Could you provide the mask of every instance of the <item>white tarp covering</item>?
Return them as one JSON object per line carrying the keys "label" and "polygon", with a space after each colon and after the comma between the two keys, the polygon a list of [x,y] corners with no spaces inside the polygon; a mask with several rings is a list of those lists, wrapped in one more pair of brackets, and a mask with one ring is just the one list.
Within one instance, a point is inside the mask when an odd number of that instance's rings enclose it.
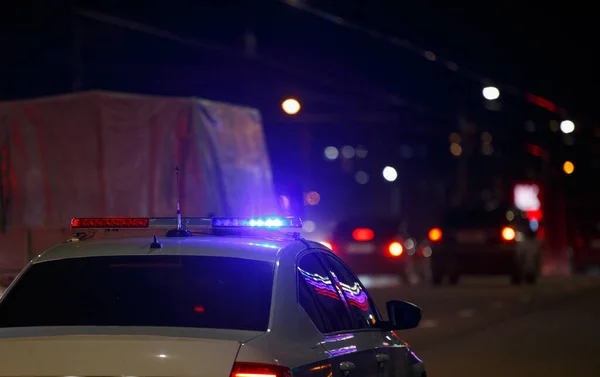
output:
{"label": "white tarp covering", "polygon": [[6,242],[24,229],[65,229],[73,216],[174,216],[177,198],[175,166],[180,168],[182,210],[185,216],[204,216],[211,212],[220,215],[257,215],[275,212],[276,204],[269,161],[259,111],[253,109],[199,99],[158,97],[105,92],[87,92],[76,94],[30,100],[0,103],[0,156],[1,182],[0,227],[6,231],[0,237],[0,271],[7,253],[15,253]]}

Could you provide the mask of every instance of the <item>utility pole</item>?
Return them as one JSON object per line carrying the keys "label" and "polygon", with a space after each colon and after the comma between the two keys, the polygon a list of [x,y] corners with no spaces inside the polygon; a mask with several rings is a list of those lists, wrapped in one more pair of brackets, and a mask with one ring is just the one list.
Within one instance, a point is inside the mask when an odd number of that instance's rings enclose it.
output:
{"label": "utility pole", "polygon": [[459,162],[457,172],[457,183],[455,196],[453,201],[455,206],[460,206],[465,204],[469,189],[469,161],[472,153],[473,135],[475,132],[475,125],[469,122],[462,113],[458,115],[458,123],[459,133],[461,137],[461,141],[462,153],[458,156]]}
{"label": "utility pole", "polygon": [[83,86],[83,41],[81,19],[74,9],[71,16],[72,20],[72,55],[71,59],[72,73],[72,91],[75,92],[82,90]]}

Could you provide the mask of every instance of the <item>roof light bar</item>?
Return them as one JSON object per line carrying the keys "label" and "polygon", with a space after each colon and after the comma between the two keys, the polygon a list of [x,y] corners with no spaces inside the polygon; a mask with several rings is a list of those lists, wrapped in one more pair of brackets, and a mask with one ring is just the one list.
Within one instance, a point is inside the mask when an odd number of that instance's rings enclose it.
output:
{"label": "roof light bar", "polygon": [[[157,218],[140,218],[118,217],[110,218],[73,218],[71,221],[71,228],[76,229],[135,229],[158,228],[163,228],[168,229],[177,227],[177,218],[173,217]],[[210,218],[182,218],[182,228],[210,228],[212,223]]]}
{"label": "roof light bar", "polygon": [[[298,228],[302,228],[302,221],[296,217],[284,217],[271,216],[267,217],[245,218],[182,218],[182,229],[215,228],[242,228],[265,229]],[[133,229],[164,228],[169,229],[177,227],[178,221],[176,217],[152,218],[110,217],[105,218],[73,218],[71,221],[71,228],[76,229]]]}
{"label": "roof light bar", "polygon": [[212,228],[256,228],[269,229],[292,228],[302,228],[302,223],[300,219],[295,217],[279,217],[274,216],[270,217],[242,218],[212,218]]}

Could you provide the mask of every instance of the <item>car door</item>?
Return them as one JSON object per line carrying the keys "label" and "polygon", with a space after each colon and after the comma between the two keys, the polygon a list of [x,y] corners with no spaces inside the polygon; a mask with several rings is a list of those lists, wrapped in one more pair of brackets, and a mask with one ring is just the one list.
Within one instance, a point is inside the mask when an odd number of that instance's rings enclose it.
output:
{"label": "car door", "polygon": [[346,299],[334,282],[318,253],[313,251],[300,257],[297,264],[298,299],[300,306],[304,309],[323,336],[321,343],[328,357],[333,377],[355,376],[360,377],[382,377],[378,372],[374,347],[374,337],[372,333],[362,331],[358,320],[352,317],[349,305]]}
{"label": "car door", "polygon": [[333,280],[341,289],[348,303],[352,316],[358,320],[361,327],[360,333],[365,347],[373,347],[375,359],[374,365],[379,376],[394,377],[402,377],[407,376],[407,351],[406,344],[397,337],[395,333],[382,331],[376,324],[382,319],[372,299],[362,284],[353,272],[340,260],[336,256],[329,254],[321,254]]}

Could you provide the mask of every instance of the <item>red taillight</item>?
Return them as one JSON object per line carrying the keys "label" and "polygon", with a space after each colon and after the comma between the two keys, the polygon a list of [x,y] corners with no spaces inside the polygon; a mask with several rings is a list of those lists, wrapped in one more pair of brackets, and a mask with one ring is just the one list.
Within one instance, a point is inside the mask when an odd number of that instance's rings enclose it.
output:
{"label": "red taillight", "polygon": [[429,231],[428,236],[428,237],[432,242],[436,242],[441,240],[442,238],[442,233],[441,229],[437,228],[433,228]]}
{"label": "red taillight", "polygon": [[95,229],[107,229],[130,228],[149,228],[149,218],[138,218],[118,217],[113,218],[73,218],[71,221],[71,228],[78,229],[82,228]]}
{"label": "red taillight", "polygon": [[514,229],[510,227],[504,227],[501,232],[501,234],[502,238],[506,241],[513,241],[515,238],[516,237],[516,233]]}
{"label": "red taillight", "polygon": [[388,248],[388,252],[391,256],[396,257],[400,256],[403,252],[403,247],[401,243],[399,242],[393,242],[389,244]]}
{"label": "red taillight", "polygon": [[373,239],[374,237],[374,231],[368,228],[357,228],[352,232],[352,236],[354,240],[359,241],[369,241]]}
{"label": "red taillight", "polygon": [[258,363],[246,362],[236,362],[232,370],[230,377],[291,377],[291,370],[286,367],[278,365]]}

